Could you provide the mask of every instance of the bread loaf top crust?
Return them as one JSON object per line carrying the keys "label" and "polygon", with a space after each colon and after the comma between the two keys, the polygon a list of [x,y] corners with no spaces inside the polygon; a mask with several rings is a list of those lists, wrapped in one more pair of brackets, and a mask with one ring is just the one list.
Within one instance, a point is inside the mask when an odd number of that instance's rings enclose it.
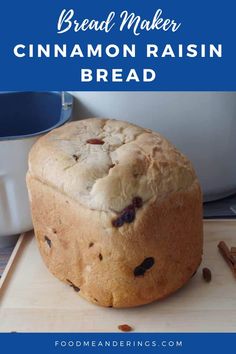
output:
{"label": "bread loaf top crust", "polygon": [[144,203],[154,199],[161,199],[173,192],[190,189],[194,183],[198,183],[194,170],[189,160],[170,143],[158,133],[137,126],[129,123],[115,120],[93,118],[84,120],[72,122],[54,130],[39,139],[31,150],[29,158],[29,175],[54,188],[88,208],[103,211],[120,212],[129,205],[134,197],[141,197]]}

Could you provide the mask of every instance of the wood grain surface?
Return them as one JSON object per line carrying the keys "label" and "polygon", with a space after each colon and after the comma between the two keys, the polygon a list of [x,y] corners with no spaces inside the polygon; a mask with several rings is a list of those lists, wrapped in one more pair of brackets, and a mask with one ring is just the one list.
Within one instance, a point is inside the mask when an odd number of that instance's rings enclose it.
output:
{"label": "wood grain surface", "polygon": [[[179,291],[165,300],[141,307],[130,309],[123,309],[101,308],[91,304],[82,299],[72,288],[60,282],[48,272],[41,259],[32,233],[25,236],[2,286],[0,294],[0,331],[51,332],[57,331],[68,332],[118,332],[118,325],[125,323],[133,327],[136,332],[217,332],[236,332],[236,280],[217,249],[218,242],[223,240],[230,246],[236,246],[236,220],[221,221],[205,221],[204,226],[205,243],[204,248],[204,259],[197,273],[187,285]],[[206,283],[202,278],[202,267],[208,267],[212,273],[212,282]]]}

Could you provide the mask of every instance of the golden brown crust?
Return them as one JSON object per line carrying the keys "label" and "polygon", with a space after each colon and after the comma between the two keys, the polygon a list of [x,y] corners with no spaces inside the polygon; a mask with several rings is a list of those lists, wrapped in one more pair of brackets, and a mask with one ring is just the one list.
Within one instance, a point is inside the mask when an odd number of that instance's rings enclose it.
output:
{"label": "golden brown crust", "polygon": [[[201,193],[197,180],[186,190],[177,191],[160,200],[153,198],[140,209],[138,209],[135,221],[131,224],[126,224],[120,228],[113,228],[111,222],[111,213],[87,208],[48,185],[32,176],[28,172],[27,182],[30,193],[33,220],[36,236],[41,254],[48,268],[56,277],[70,285],[84,297],[90,301],[102,306],[127,307],[142,305],[167,296],[175,291],[188,281],[201,262],[202,252],[202,219]],[[154,264],[141,276],[135,276],[134,271],[145,259],[150,257],[154,258]]]}
{"label": "golden brown crust", "polygon": [[[47,266],[52,273],[88,300],[102,306],[127,307],[142,305],[167,296],[178,289],[190,278],[201,262],[202,250],[202,204],[200,187],[190,162],[165,139],[157,133],[123,122],[101,119],[90,119],[84,121],[74,122],[55,130],[39,140],[33,148],[30,154],[27,182],[30,196],[33,220],[36,236],[41,254]],[[136,214],[131,223],[125,223],[120,227],[114,227],[113,223],[125,207],[129,206],[134,197],[140,197],[144,205],[135,210]]]}

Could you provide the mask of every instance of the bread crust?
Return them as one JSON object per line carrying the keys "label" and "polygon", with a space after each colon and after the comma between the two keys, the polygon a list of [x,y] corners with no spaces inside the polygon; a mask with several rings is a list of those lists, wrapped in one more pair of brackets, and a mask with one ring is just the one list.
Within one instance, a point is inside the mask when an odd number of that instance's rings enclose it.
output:
{"label": "bread crust", "polygon": [[[202,200],[200,187],[190,161],[164,138],[159,134],[125,122],[102,119],[89,119],[82,121],[74,122],[59,128],[39,139],[30,152],[27,182],[31,204],[33,222],[39,249],[47,267],[55,276],[69,285],[86,299],[101,306],[124,307],[139,306],[165,297],[177,290],[189,280],[201,262],[203,238],[202,211]],[[128,221],[118,226],[117,221],[125,208],[138,196],[139,202]]]}
{"label": "bread crust", "polygon": [[[200,264],[202,256],[203,235],[202,214],[202,198],[200,188],[196,178],[188,189],[173,192],[161,198],[153,197],[138,210],[134,222],[118,228],[112,227],[112,213],[108,211],[94,210],[86,207],[72,198],[34,176],[28,171],[27,182],[30,196],[33,221],[36,237],[40,252],[48,269],[58,278],[74,288],[81,296],[94,303],[102,306],[122,308],[143,305],[168,296],[184,285],[192,276]],[[148,257],[154,258],[154,265],[142,275],[135,276],[134,271]]]}
{"label": "bread crust", "polygon": [[[38,140],[31,150],[29,158],[29,173],[36,178],[56,189],[89,209],[114,213],[119,213],[132,202],[133,197],[140,196],[145,204],[153,198],[161,199],[166,198],[169,194],[182,190],[188,190],[196,180],[196,176],[190,161],[169,142],[158,133],[121,121],[94,118],[70,123],[52,131]],[[87,142],[94,140],[100,140],[102,144],[92,144]]]}

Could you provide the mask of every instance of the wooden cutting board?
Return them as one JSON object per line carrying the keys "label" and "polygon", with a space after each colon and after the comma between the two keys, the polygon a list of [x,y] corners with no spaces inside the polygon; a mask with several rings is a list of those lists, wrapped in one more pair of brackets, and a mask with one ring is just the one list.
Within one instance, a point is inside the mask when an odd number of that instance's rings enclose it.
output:
{"label": "wooden cutting board", "polygon": [[[131,325],[138,332],[170,332],[181,331],[185,332],[204,331],[212,332],[217,331],[236,331],[236,280],[225,262],[217,250],[217,245],[220,240],[224,240],[229,246],[236,245],[236,221],[227,221],[205,221],[204,226],[205,241],[203,262],[198,272],[187,285],[175,294],[165,300],[141,307],[130,309],[124,309],[102,308],[91,304],[82,299],[72,288],[65,285],[52,276],[45,267],[41,259],[32,233],[25,235],[20,244],[7,275],[5,273],[0,295],[0,332],[7,331],[53,332],[58,331],[67,332],[116,332],[118,325],[125,323]],[[203,282],[201,272],[204,265],[212,270],[212,283]]]}

